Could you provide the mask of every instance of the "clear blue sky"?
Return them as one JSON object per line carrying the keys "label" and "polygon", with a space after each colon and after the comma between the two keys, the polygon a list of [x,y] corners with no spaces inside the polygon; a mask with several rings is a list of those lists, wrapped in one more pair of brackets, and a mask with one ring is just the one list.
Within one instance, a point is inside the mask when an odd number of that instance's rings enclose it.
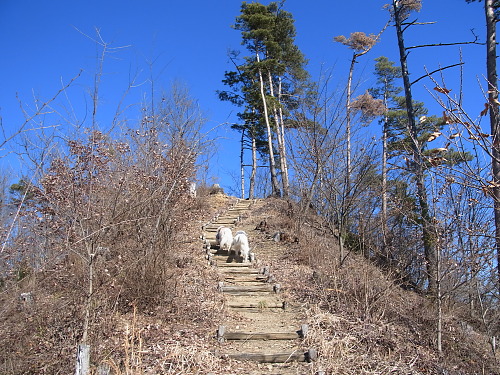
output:
{"label": "clear blue sky", "polygon": [[[61,81],[66,82],[82,69],[83,73],[71,91],[71,103],[81,118],[89,101],[84,96],[91,87],[96,63],[96,48],[94,43],[81,33],[95,37],[95,28],[99,28],[103,38],[114,47],[129,46],[106,59],[101,96],[103,106],[113,110],[128,81],[129,74],[141,68],[144,79],[149,74],[147,61],[156,60],[153,68],[157,86],[167,89],[172,81],[183,81],[209,118],[207,129],[235,120],[236,107],[218,101],[215,90],[225,89],[221,82],[224,72],[232,68],[227,58],[227,49],[241,49],[239,32],[229,28],[240,11],[241,0],[194,1],[146,0],[141,1],[123,0],[52,0],[43,2],[30,0],[0,0],[0,113],[6,135],[15,131],[23,121],[16,94],[25,105],[33,104],[33,94],[46,101],[61,87]],[[333,36],[359,31],[376,34],[384,25],[388,16],[383,0],[334,1],[330,0],[287,0],[284,7],[295,17],[297,33],[296,43],[309,60],[308,69],[314,77],[321,68],[333,69],[333,83],[340,87],[345,84],[351,53],[346,47],[332,41]],[[434,25],[418,26],[407,32],[407,45],[472,40],[471,28],[484,41],[484,20],[482,3],[467,4],[464,0],[423,0],[423,10],[415,16],[421,22],[436,21]],[[225,189],[238,187],[239,135],[225,126],[212,135],[221,140],[210,169]],[[476,81],[485,73],[484,46],[463,46],[466,97],[472,112],[481,112],[483,100]],[[377,47],[360,59],[355,77],[365,88],[374,85],[373,59],[384,54],[393,61],[399,61],[394,28],[389,26]],[[458,47],[434,48],[412,52],[409,61],[413,79],[425,73],[424,64],[429,70],[459,62]],[[423,80],[415,89],[415,97],[440,114],[439,108],[433,104],[425,86],[432,88],[430,80]],[[457,89],[458,70],[447,73],[449,86]],[[3,168],[18,168],[12,157],[2,157],[0,163]],[[8,151],[2,150],[0,156]]]}

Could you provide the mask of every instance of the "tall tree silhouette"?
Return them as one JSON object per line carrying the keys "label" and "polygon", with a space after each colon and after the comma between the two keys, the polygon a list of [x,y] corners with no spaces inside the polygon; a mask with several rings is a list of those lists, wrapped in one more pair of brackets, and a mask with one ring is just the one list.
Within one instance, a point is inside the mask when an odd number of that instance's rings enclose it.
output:
{"label": "tall tree silhouette", "polygon": [[[371,94],[376,98],[381,98],[385,107],[388,108],[394,104],[394,97],[402,91],[402,88],[395,85],[395,80],[400,79],[402,75],[400,67],[395,67],[394,62],[389,61],[387,57],[382,56],[376,59],[375,73],[379,87],[370,90]],[[382,123],[382,199],[382,216],[381,214],[382,226],[383,247],[382,251],[383,255],[387,260],[389,258],[388,249],[388,231],[387,222],[388,218],[387,211],[387,182],[388,168],[387,164],[388,156],[388,145],[389,119],[386,112],[381,121]]]}
{"label": "tall tree silhouette", "polygon": [[411,159],[409,163],[416,185],[417,197],[422,224],[422,237],[427,269],[428,288],[429,292],[433,294],[436,290],[437,284],[437,254],[435,240],[435,233],[429,209],[427,189],[426,189],[424,173],[424,160],[422,152],[422,145],[419,140],[414,105],[413,107],[412,93],[407,61],[407,51],[404,38],[404,31],[406,28],[405,22],[413,11],[418,11],[422,8],[420,0],[393,0],[391,12],[393,17],[396,30],[405,97],[407,120],[406,124],[411,150]]}
{"label": "tall tree silhouette", "polygon": [[[244,58],[243,64],[237,65],[238,74],[232,76],[242,79],[240,89],[245,94],[240,105],[245,105],[247,113],[258,114],[263,119],[257,123],[265,126],[266,133],[272,191],[273,195],[282,195],[278,179],[277,166],[278,161],[282,179],[282,189],[284,197],[289,194],[288,170],[285,142],[285,124],[288,112],[296,105],[296,97],[309,77],[304,68],[306,60],[294,42],[296,32],[292,15],[282,9],[283,2],[278,3],[272,2],[268,6],[255,2],[251,3],[243,2],[241,9],[241,15],[236,18],[235,29],[241,31],[243,44],[251,54]],[[275,155],[274,139],[277,143],[277,159]],[[232,72],[226,72],[226,77]]]}

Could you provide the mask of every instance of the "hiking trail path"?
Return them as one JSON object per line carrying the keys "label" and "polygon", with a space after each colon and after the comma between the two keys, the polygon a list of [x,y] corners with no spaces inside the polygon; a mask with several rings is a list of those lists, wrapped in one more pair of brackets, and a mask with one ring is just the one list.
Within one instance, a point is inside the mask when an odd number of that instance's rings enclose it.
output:
{"label": "hiking trail path", "polygon": [[[316,349],[304,347],[304,341],[308,328],[301,305],[289,300],[285,292],[287,287],[273,274],[272,263],[280,260],[282,247],[272,238],[263,239],[262,232],[257,229],[261,219],[252,216],[252,211],[263,207],[262,200],[238,200],[232,207],[203,226],[203,238],[207,261],[218,270],[219,277],[218,290],[223,294],[227,312],[225,319],[219,322],[214,339],[217,355],[235,360],[254,363],[254,370],[245,369],[246,374],[311,374],[311,363],[317,359]],[[252,257],[250,262],[242,263],[241,257],[233,252],[219,249],[215,239],[217,230],[221,226],[230,227],[234,235],[239,230],[246,231],[249,240]],[[315,372],[319,375],[323,372]]]}

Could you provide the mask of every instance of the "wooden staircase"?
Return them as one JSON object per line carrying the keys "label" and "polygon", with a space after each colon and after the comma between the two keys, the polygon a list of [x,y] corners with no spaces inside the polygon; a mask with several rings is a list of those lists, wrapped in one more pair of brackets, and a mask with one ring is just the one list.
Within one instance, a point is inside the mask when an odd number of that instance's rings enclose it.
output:
{"label": "wooden staircase", "polygon": [[271,275],[269,267],[257,265],[258,254],[253,254],[252,262],[243,264],[237,255],[227,251],[220,250],[216,245],[215,236],[218,227],[222,225],[232,228],[233,234],[238,230],[246,230],[252,248],[252,232],[254,228],[246,226],[242,223],[242,216],[248,214],[250,205],[260,203],[240,200],[225,213],[203,227],[203,237],[207,260],[219,271],[220,279],[218,289],[224,296],[225,303],[228,310],[227,319],[220,323],[215,336],[219,343],[218,355],[240,361],[250,361],[274,364],[288,364],[298,362],[308,363],[317,359],[316,349],[303,347],[303,340],[307,334],[308,327],[303,322],[300,308],[289,303],[283,293],[283,286]]}

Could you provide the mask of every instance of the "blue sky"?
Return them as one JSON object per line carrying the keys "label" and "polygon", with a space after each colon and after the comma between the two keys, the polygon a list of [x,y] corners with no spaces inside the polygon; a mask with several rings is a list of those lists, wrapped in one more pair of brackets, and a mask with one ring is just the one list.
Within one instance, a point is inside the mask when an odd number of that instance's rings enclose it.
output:
{"label": "blue sky", "polygon": [[[23,104],[33,106],[33,96],[49,100],[61,87],[61,82],[67,82],[82,69],[82,73],[69,92],[75,113],[82,119],[89,103],[86,94],[92,86],[96,63],[96,46],[86,35],[94,37],[96,27],[111,47],[129,46],[115,52],[105,61],[101,97],[103,110],[113,112],[131,74],[138,71],[144,79],[148,76],[148,61],[154,61],[153,70],[157,87],[167,89],[172,81],[179,81],[186,85],[208,118],[207,129],[218,127],[210,136],[218,139],[217,152],[211,163],[210,172],[223,187],[236,189],[239,170],[239,135],[223,124],[234,121],[237,109],[218,100],[215,91],[225,88],[221,83],[224,71],[232,69],[227,57],[227,49],[241,49],[239,32],[230,28],[240,11],[241,0],[193,1],[145,0],[141,1],[123,0],[51,0],[44,2],[28,0],[0,0],[0,83],[0,114],[6,136],[14,131],[24,122],[16,94]],[[295,17],[297,33],[296,43],[309,60],[308,70],[314,77],[322,69],[331,69],[335,86],[345,85],[351,54],[348,48],[332,41],[334,36],[353,32],[378,33],[388,19],[387,11],[383,10],[384,0],[333,1],[329,0],[287,0],[284,7]],[[416,26],[407,33],[407,45],[467,41],[472,39],[471,28],[484,41],[484,19],[482,3],[467,4],[464,0],[423,0],[423,9],[416,17],[421,22],[437,22],[431,25]],[[485,62],[484,46],[463,46],[465,100],[472,113],[480,112],[484,101],[477,82],[484,82]],[[399,60],[394,27],[389,27],[383,35],[380,43],[359,60],[355,79],[360,81],[360,94],[375,81],[372,72],[374,59],[383,54],[393,61]],[[412,52],[408,58],[413,79],[425,74],[424,65],[429,70],[459,62],[459,47],[432,48]],[[440,114],[440,108],[434,104],[427,90],[433,87],[429,80],[422,80],[415,88],[414,99],[424,101],[429,108]],[[459,70],[446,72],[448,86],[458,90]],[[0,166],[5,169],[18,168],[17,160],[12,156],[0,158]],[[148,89],[144,86],[133,91],[138,98]],[[4,149],[0,156],[4,156],[10,150]]]}

